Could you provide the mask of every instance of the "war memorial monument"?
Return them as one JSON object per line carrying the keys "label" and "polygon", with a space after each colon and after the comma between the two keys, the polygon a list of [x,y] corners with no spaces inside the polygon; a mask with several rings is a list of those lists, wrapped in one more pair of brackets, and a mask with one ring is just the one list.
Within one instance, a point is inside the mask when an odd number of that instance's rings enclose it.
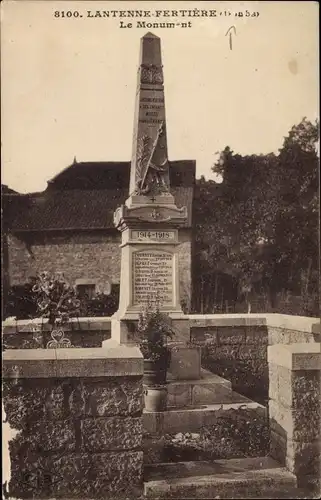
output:
{"label": "war memorial monument", "polygon": [[[179,228],[187,221],[187,207],[177,207],[170,188],[169,165],[167,147],[164,83],[160,38],[148,32],[141,40],[140,57],[137,80],[136,106],[134,121],[133,146],[130,177],[129,196],[124,205],[115,210],[114,223],[122,233],[121,275],[119,308],[112,320],[112,338],[121,343],[129,341],[128,321],[136,321],[142,308],[154,303],[160,310],[169,314],[177,331],[176,340],[183,342],[189,340],[189,318],[183,314],[179,297],[178,234]],[[201,366],[198,361],[195,366]]]}

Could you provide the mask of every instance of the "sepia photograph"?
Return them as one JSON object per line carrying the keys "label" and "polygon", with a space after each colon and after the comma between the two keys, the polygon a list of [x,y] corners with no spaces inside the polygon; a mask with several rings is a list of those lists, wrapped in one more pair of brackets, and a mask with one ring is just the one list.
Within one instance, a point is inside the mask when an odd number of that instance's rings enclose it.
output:
{"label": "sepia photograph", "polygon": [[321,487],[321,403],[319,101],[319,4],[313,1],[189,1],[3,0],[1,7],[1,100],[2,436],[2,498],[12,500],[292,499],[319,499]]}

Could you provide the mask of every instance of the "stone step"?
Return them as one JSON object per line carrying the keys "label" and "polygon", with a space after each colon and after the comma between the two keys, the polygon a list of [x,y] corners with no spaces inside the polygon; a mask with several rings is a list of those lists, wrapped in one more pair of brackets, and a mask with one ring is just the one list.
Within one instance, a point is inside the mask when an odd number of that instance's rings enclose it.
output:
{"label": "stone step", "polygon": [[[188,405],[209,404],[217,402],[225,402],[228,391],[231,390],[231,382],[202,368],[201,373],[201,378],[194,380],[171,380],[169,375],[167,383],[168,393],[168,406],[175,407],[185,407]],[[228,403],[231,399],[227,399]]]}
{"label": "stone step", "polygon": [[143,424],[144,432],[153,435],[157,434],[194,432],[199,431],[203,426],[212,425],[218,416],[222,416],[227,410],[243,408],[250,409],[255,409],[259,415],[266,415],[266,408],[258,403],[254,402],[243,396],[231,390],[222,387],[220,392],[211,404],[186,405],[182,408],[172,407],[168,406],[166,411],[156,412],[151,412],[144,409],[143,418]]}
{"label": "stone step", "polygon": [[144,493],[147,499],[164,498],[168,499],[199,498],[204,499],[227,498],[266,498],[280,498],[304,498],[296,487],[296,477],[272,459],[267,457],[241,459],[219,460],[212,462],[184,462],[149,465],[144,467]]}

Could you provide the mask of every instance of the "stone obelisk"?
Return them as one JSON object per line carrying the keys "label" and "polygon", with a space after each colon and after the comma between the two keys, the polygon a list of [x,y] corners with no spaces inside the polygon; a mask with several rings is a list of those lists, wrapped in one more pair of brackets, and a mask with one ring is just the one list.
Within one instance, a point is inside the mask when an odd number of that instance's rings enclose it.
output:
{"label": "stone obelisk", "polygon": [[170,195],[169,172],[169,167],[167,151],[167,143],[163,70],[161,56],[160,38],[148,32],[141,40],[141,45],[136,98],[130,183],[130,194],[132,203],[142,203],[142,196],[153,198],[157,197],[157,202],[173,204],[174,201]]}
{"label": "stone obelisk", "polygon": [[114,316],[114,322],[112,326],[112,337],[119,342],[129,341],[125,325],[127,320],[137,320],[139,312],[153,302],[163,311],[169,313],[173,318],[183,317],[179,294],[178,259],[178,228],[187,221],[187,207],[178,208],[170,190],[170,165],[168,160],[163,73],[160,38],[148,32],[141,40],[137,87],[129,195],[125,203],[114,212],[114,224],[122,233],[121,260],[120,300],[118,312]]}

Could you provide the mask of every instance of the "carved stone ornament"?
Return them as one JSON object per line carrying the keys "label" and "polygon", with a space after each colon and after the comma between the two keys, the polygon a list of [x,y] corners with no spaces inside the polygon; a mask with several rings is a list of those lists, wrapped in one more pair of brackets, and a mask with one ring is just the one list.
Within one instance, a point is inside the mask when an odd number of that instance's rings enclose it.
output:
{"label": "carved stone ornament", "polygon": [[136,224],[141,224],[141,222],[153,222],[155,223],[168,221],[179,225],[184,224],[187,218],[187,207],[178,208],[175,206],[153,206],[153,204],[147,204],[145,205],[139,205],[134,207],[130,207],[123,205],[116,210],[114,214],[114,223],[117,229],[122,232],[129,227],[135,227]]}
{"label": "carved stone ornament", "polygon": [[144,172],[145,170],[151,155],[152,142],[150,137],[145,134],[138,139],[137,146],[137,151],[136,174],[136,194],[146,194],[148,190],[143,188],[141,184],[145,174]]}
{"label": "carved stone ornament", "polygon": [[116,228],[120,226],[121,225],[122,215],[122,207],[118,207],[115,211],[114,214],[113,221]]}
{"label": "carved stone ornament", "polygon": [[157,195],[167,194],[169,191],[169,167],[167,155],[166,135],[165,124],[163,121],[158,128],[156,136],[153,141],[146,133],[140,137],[137,144],[136,185],[136,194],[140,194],[144,195],[148,194]]}
{"label": "carved stone ornament", "polygon": [[151,65],[142,64],[141,67],[141,83],[150,84],[163,84],[163,73],[162,68],[163,67],[150,64]]}

